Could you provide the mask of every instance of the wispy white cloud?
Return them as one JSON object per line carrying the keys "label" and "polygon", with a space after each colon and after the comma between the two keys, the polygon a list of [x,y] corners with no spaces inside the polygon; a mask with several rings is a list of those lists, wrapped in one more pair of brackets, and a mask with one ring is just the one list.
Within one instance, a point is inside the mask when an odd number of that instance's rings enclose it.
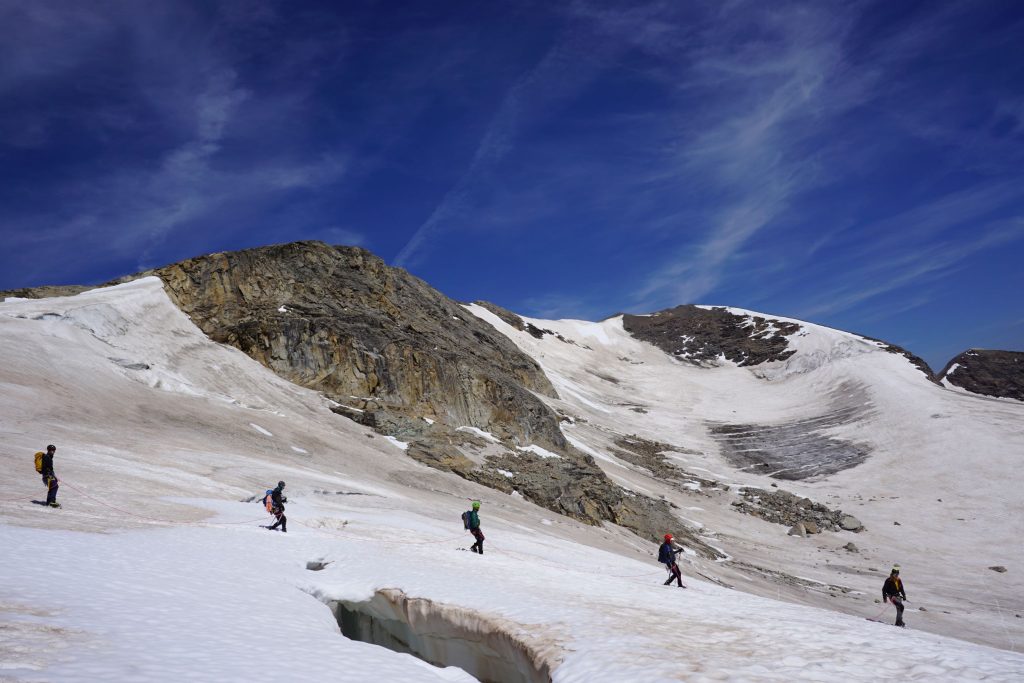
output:
{"label": "wispy white cloud", "polygon": [[335,226],[331,226],[315,232],[313,236],[317,239],[333,245],[356,246],[365,246],[368,241],[366,235],[356,230],[349,228]]}
{"label": "wispy white cloud", "polygon": [[[982,250],[1016,239],[1016,229],[996,228],[961,249],[924,258],[923,254],[951,228],[990,224],[992,215],[1024,198],[1019,179],[981,179],[963,189],[934,199],[933,192],[922,192],[918,206],[895,217],[866,224],[849,216],[823,216],[828,221],[817,237],[800,244],[784,233],[787,227],[806,223],[803,200],[809,192],[838,183],[879,163],[884,141],[850,150],[843,127],[851,115],[908,89],[899,84],[905,63],[944,35],[961,17],[964,7],[949,5],[920,21],[874,40],[867,52],[851,53],[849,37],[864,6],[777,6],[770,9],[741,2],[724,4],[719,15],[701,25],[696,49],[687,52],[691,64],[676,75],[677,87],[691,96],[707,96],[705,107],[686,112],[678,134],[676,174],[681,186],[697,187],[712,208],[696,225],[679,225],[680,247],[651,272],[633,295],[632,305],[639,310],[696,301],[736,280],[756,289],[783,290],[777,278],[758,285],[748,272],[747,245],[762,232],[771,231],[784,244],[761,248],[760,259],[784,264],[794,274],[787,279],[794,290],[800,291],[800,268],[810,268],[835,241],[849,242],[835,268],[850,271],[844,282],[859,282],[848,292],[838,272],[820,276],[821,303],[802,307],[802,316],[833,313],[894,289],[935,278]],[[888,270],[881,285],[878,271],[859,268],[860,258],[888,264],[893,254],[907,256],[904,271]],[[1007,121],[1014,120],[1014,106],[1006,103]],[[1005,163],[1008,157],[994,152],[990,156]],[[924,111],[911,105],[897,111]]]}
{"label": "wispy white cloud", "polygon": [[545,53],[541,59],[523,74],[510,86],[486,128],[467,167],[451,189],[445,194],[426,219],[414,232],[393,260],[395,265],[408,266],[426,250],[432,237],[452,228],[472,207],[473,196],[487,180],[494,168],[513,151],[519,137],[544,116],[552,114],[578,94],[614,57],[625,50],[627,46],[614,42],[595,42],[592,26],[573,25],[563,33]]}
{"label": "wispy white cloud", "polygon": [[522,301],[519,311],[532,317],[553,320],[568,318],[579,319],[593,319],[602,314],[607,315],[608,311],[600,311],[594,308],[593,304],[582,297],[552,293],[548,293],[541,296],[531,297]]}
{"label": "wispy white cloud", "polygon": [[[702,27],[689,68],[679,76],[678,88],[692,96],[707,96],[707,104],[698,112],[686,112],[679,125],[676,153],[676,175],[678,183],[697,187],[720,208],[706,213],[701,225],[685,227],[702,236],[687,240],[634,292],[633,305],[639,309],[698,300],[718,287],[733,266],[735,257],[753,237],[783,218],[798,194],[824,182],[818,153],[807,142],[859,103],[865,84],[863,75],[851,79],[841,45],[854,17],[822,7],[805,6],[771,10],[732,3]],[[737,34],[752,31],[759,39],[744,41]]]}
{"label": "wispy white cloud", "polygon": [[905,249],[886,255],[877,250],[859,268],[850,268],[843,274],[842,285],[831,287],[816,297],[813,302],[799,311],[798,315],[806,320],[846,310],[884,294],[903,289],[912,284],[921,284],[951,275],[967,260],[978,253],[1024,240],[1024,218],[993,222],[975,231],[975,237],[970,239],[938,240],[917,244],[916,248]]}
{"label": "wispy white cloud", "polygon": [[[297,190],[314,190],[339,181],[350,168],[344,154],[328,152],[316,156],[291,154],[280,145],[263,150],[283,128],[255,129],[250,120],[264,121],[268,110],[297,126],[295,88],[283,93],[255,93],[240,78],[231,55],[227,54],[211,29],[198,30],[201,23],[185,5],[157,4],[146,8],[123,2],[71,5],[40,2],[8,15],[17,22],[0,29],[0,36],[20,28],[49,51],[42,64],[32,65],[34,48],[21,42],[8,47],[19,59],[0,68],[0,90],[25,82],[42,84],[72,78],[101,93],[111,88],[124,105],[104,101],[89,106],[74,123],[85,133],[111,143],[144,134],[162,148],[143,159],[106,166],[94,162],[90,171],[49,187],[55,201],[30,215],[0,217],[11,234],[7,244],[13,249],[49,250],[48,270],[75,269],[83,252],[100,252],[107,261],[135,259],[138,267],[151,267],[159,249],[178,232],[205,225],[206,244],[216,244],[216,235],[245,229],[236,222],[272,198]],[[116,79],[89,61],[100,46],[116,46],[127,54]],[[268,15],[256,11],[266,3],[254,2],[242,15],[248,26]],[[188,234],[192,243],[204,244],[204,237]],[[26,276],[35,278],[31,265]]]}

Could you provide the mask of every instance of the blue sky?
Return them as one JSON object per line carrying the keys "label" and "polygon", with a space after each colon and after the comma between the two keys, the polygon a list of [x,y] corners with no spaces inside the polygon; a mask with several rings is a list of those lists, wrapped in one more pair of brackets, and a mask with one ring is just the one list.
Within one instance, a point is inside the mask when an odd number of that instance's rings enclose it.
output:
{"label": "blue sky", "polygon": [[460,300],[488,299],[526,315],[596,319],[621,311],[644,312],[690,302],[732,305],[814,321],[904,344],[937,367],[966,347],[1024,349],[1024,7],[1015,2],[511,2],[106,2],[0,2],[0,289],[43,284],[90,284],[192,255],[302,239],[361,245]]}

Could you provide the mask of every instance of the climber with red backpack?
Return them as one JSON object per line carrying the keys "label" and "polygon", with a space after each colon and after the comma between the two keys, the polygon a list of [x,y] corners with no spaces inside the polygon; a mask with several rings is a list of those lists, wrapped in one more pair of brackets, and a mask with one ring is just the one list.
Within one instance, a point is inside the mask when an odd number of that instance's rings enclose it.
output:
{"label": "climber with red backpack", "polygon": [[55,508],[61,508],[60,504],[56,502],[56,498],[59,486],[59,481],[55,475],[53,462],[56,446],[51,444],[47,446],[46,452],[37,452],[35,455],[35,469],[42,477],[42,481],[47,487],[47,492],[46,505]]}

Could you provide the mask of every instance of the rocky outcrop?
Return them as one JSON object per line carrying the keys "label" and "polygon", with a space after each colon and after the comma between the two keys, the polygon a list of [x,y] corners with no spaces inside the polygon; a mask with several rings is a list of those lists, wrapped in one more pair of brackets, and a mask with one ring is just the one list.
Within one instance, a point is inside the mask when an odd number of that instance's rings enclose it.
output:
{"label": "rocky outcrop", "polygon": [[501,334],[422,281],[357,247],[333,247],[315,241],[288,244],[199,257],[151,271],[162,279],[171,298],[213,340],[235,346],[286,379],[321,392],[340,403],[379,415],[379,420],[428,416],[455,424],[475,425],[501,436],[558,448],[566,446],[555,415],[534,393],[555,396],[554,389],[538,365]]}
{"label": "rocky outcrop", "polygon": [[800,330],[799,324],[755,316],[738,315],[723,308],[703,308],[693,305],[684,305],[643,316],[623,314],[623,328],[635,338],[648,342],[679,359],[697,365],[712,364],[723,357],[742,367],[789,358],[796,351],[789,349],[786,337]]}
{"label": "rocky outcrop", "polygon": [[747,487],[740,490],[741,499],[731,504],[739,512],[757,517],[766,521],[791,527],[788,534],[802,536],[819,533],[823,530],[836,531],[843,530],[858,531],[864,529],[854,518],[843,514],[841,510],[833,510],[808,498],[800,497],[781,489],[773,491]]}
{"label": "rocky outcrop", "polygon": [[610,451],[618,458],[643,469],[659,480],[672,483],[682,490],[693,492],[701,492],[713,490],[728,491],[730,487],[717,481],[705,478],[687,471],[672,462],[666,453],[700,454],[699,451],[643,438],[635,434],[630,435],[617,437],[614,441],[617,448]]}
{"label": "rocky outcrop", "polygon": [[1024,401],[1024,352],[972,349],[959,355],[948,363],[939,376],[940,380],[948,384],[977,394],[1002,398],[1009,398]]}
{"label": "rocky outcrop", "polygon": [[[634,337],[652,344],[680,360],[699,366],[715,365],[723,359],[733,362],[740,366],[753,366],[768,362],[785,360],[797,352],[789,347],[788,338],[802,330],[800,323],[753,314],[733,312],[723,307],[702,307],[694,305],[683,305],[644,316],[623,314],[623,328]],[[858,335],[877,344],[881,350],[903,356],[931,381],[937,383],[938,379],[924,360],[903,348],[874,338]]]}
{"label": "rocky outcrop", "polygon": [[631,492],[613,483],[590,456],[570,446],[559,453],[541,453],[487,441],[466,432],[454,432],[434,424],[409,443],[406,451],[409,456],[427,465],[506,493],[519,495],[541,507],[591,525],[598,525],[607,521],[626,528],[653,542],[660,540],[664,533],[671,532],[683,543],[702,556],[712,559],[722,558],[721,553],[704,542],[696,531],[680,523],[668,502]]}

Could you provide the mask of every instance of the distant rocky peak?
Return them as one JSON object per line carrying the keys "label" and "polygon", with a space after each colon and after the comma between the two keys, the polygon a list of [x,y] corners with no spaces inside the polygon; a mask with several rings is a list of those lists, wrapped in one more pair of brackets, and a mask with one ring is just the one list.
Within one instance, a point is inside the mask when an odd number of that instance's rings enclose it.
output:
{"label": "distant rocky peak", "polygon": [[795,352],[789,345],[787,337],[801,330],[800,324],[751,314],[741,314],[722,307],[703,307],[690,304],[664,310],[646,316],[623,314],[623,328],[634,337],[652,344],[680,360],[697,365],[715,365],[723,358],[740,366],[749,366],[788,358]]}
{"label": "distant rocky peak", "polygon": [[960,388],[976,394],[1001,398],[1009,398],[1024,401],[1024,352],[993,350],[971,349],[962,353],[950,361],[939,375],[939,379],[944,385]]}

